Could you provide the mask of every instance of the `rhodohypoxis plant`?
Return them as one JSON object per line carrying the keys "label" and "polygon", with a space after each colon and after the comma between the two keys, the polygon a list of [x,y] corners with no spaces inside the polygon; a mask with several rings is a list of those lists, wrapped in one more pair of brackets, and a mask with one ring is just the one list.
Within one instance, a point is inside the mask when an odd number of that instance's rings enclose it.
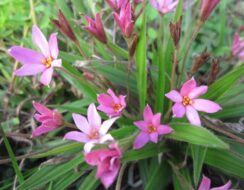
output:
{"label": "rhodohypoxis plant", "polygon": [[48,43],[45,37],[41,31],[37,26],[33,26],[32,29],[32,38],[33,44],[34,44],[40,49],[41,53],[38,52],[31,49],[25,48],[18,46],[14,46],[9,49],[9,51],[10,55],[18,61],[22,63],[23,65],[21,68],[15,71],[15,75],[18,76],[24,76],[37,75],[38,73],[42,73],[40,80],[41,83],[48,86],[51,81],[53,73],[54,67],[61,67],[62,61],[61,63],[61,59],[57,59],[58,57],[59,52],[57,40],[57,33],[51,33]]}
{"label": "rhodohypoxis plant", "polygon": [[149,105],[147,105],[144,110],[143,115],[144,120],[136,121],[134,123],[140,130],[140,132],[138,136],[136,138],[133,144],[134,149],[139,149],[144,146],[144,145],[150,141],[154,143],[157,143],[159,139],[160,136],[168,134],[172,132],[174,130],[167,125],[162,125],[161,122],[161,113],[158,113],[154,115]]}
{"label": "rhodohypoxis plant", "polygon": [[111,119],[107,120],[102,123],[101,118],[98,113],[94,104],[91,104],[88,108],[87,116],[87,120],[84,116],[77,114],[73,114],[73,119],[76,125],[81,132],[75,131],[68,132],[64,137],[65,139],[72,140],[80,142],[85,143],[85,144],[84,148],[85,152],[89,152],[94,145],[97,144],[101,144],[107,141],[109,141],[113,140],[113,137],[109,134],[107,134],[107,133],[109,129],[118,118],[119,117],[115,117]]}
{"label": "rhodohypoxis plant", "polygon": [[241,60],[243,61],[244,59],[244,39],[243,41],[238,33],[235,33],[232,46],[232,54],[237,57]]}
{"label": "rhodohypoxis plant", "polygon": [[36,110],[38,113],[35,114],[34,117],[38,122],[41,122],[41,125],[32,132],[32,137],[36,137],[54,130],[61,126],[62,125],[64,120],[63,119],[62,115],[56,110],[51,110],[46,107],[43,105],[37,102],[33,102],[33,106]]}
{"label": "rhodohypoxis plant", "polygon": [[229,190],[231,186],[231,182],[230,180],[224,185],[219,187],[211,188],[210,189],[211,185],[211,181],[208,177],[204,176],[203,176],[202,180],[199,186],[198,190]]}
{"label": "rhodohypoxis plant", "polygon": [[195,79],[190,79],[182,85],[180,92],[173,90],[166,94],[166,97],[170,99],[171,101],[175,102],[174,106],[172,107],[173,117],[181,118],[185,115],[191,124],[196,125],[201,125],[200,117],[199,116],[198,111],[200,111],[208,113],[213,113],[217,112],[222,109],[221,108],[218,104],[212,101],[204,99],[199,99],[198,97],[206,93],[208,89],[208,87],[204,85],[200,86],[197,86]]}

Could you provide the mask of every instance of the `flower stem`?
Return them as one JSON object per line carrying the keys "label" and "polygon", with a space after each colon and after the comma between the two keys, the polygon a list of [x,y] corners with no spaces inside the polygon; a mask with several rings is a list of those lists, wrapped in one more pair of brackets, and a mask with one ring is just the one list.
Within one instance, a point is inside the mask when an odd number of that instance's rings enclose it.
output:
{"label": "flower stem", "polygon": [[88,59],[87,55],[86,55],[80,45],[79,41],[75,41],[75,44],[78,49],[80,53],[83,57],[84,59]]}
{"label": "flower stem", "polygon": [[121,186],[123,175],[125,171],[127,164],[126,162],[123,164],[122,165],[119,172],[119,176],[118,176],[115,190],[121,190]]}
{"label": "flower stem", "polygon": [[66,122],[64,122],[63,126],[66,127],[73,129],[77,129],[77,128],[74,124]]}

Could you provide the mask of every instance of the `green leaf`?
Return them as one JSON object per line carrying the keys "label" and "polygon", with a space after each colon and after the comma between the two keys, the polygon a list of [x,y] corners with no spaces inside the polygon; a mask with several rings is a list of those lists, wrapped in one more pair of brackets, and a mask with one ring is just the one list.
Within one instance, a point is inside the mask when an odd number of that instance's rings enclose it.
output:
{"label": "green leaf", "polygon": [[193,161],[193,177],[195,186],[197,186],[199,181],[202,168],[207,148],[199,146],[193,145],[191,145],[191,153]]}
{"label": "green leaf", "polygon": [[225,107],[220,111],[211,115],[211,117],[215,118],[224,119],[233,118],[242,117],[244,114],[244,105],[239,105],[237,106]]}
{"label": "green leaf", "polygon": [[96,173],[96,172],[94,169],[85,179],[82,183],[79,189],[80,190],[95,190],[98,186],[100,183],[98,179],[97,179],[95,175]]}
{"label": "green leaf", "polygon": [[176,10],[174,17],[174,22],[177,22],[182,15],[183,11],[183,0],[179,0]]}
{"label": "green leaf", "polygon": [[113,42],[109,41],[108,44],[109,49],[118,57],[124,59],[128,59],[128,52],[115,44]]}
{"label": "green leaf", "polygon": [[141,113],[143,109],[144,109],[146,101],[147,91],[147,62],[146,53],[147,55],[146,48],[147,44],[146,35],[147,30],[146,25],[146,14],[144,13],[143,17],[143,21],[142,28],[140,34],[139,41],[136,50],[136,67],[137,81],[137,85],[139,97],[140,107]]}
{"label": "green leaf", "polygon": [[228,144],[227,144],[220,139],[211,132],[205,128],[203,127],[195,126],[189,125],[191,124],[177,123],[173,123],[169,125],[174,129],[173,133],[170,134],[164,137],[180,141],[187,142],[191,144],[198,145],[215,148],[225,149],[229,148]]}

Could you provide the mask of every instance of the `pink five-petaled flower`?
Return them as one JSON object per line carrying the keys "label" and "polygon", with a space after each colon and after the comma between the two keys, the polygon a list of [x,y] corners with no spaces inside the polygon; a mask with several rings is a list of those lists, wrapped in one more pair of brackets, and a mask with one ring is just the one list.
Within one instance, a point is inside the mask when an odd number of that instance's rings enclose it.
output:
{"label": "pink five-petaled flower", "polygon": [[90,104],[88,108],[87,116],[87,120],[84,116],[77,114],[73,114],[73,119],[76,125],[82,132],[75,131],[69,132],[64,136],[64,139],[72,140],[80,142],[85,143],[85,144],[84,148],[85,152],[89,152],[95,144],[101,144],[107,141],[112,140],[113,140],[113,137],[109,134],[107,134],[107,133],[109,129],[118,117],[113,118],[105,121],[101,124],[101,118],[98,113],[94,104]]}
{"label": "pink five-petaled flower", "polygon": [[41,125],[32,132],[32,137],[36,137],[54,130],[63,124],[63,118],[61,114],[56,110],[51,110],[39,103],[33,101],[33,106],[36,110],[38,113],[35,114],[34,117],[37,121],[41,122]]}
{"label": "pink five-petaled flower", "polygon": [[147,105],[144,110],[143,116],[144,118],[144,120],[134,122],[134,126],[135,125],[141,130],[139,134],[136,138],[133,145],[134,149],[139,149],[144,146],[147,142],[152,141],[150,142],[157,143],[158,141],[158,136],[171,133],[174,130],[167,125],[161,125],[160,123],[161,117],[161,113],[158,113],[154,115],[149,105]]}
{"label": "pink five-petaled flower", "polygon": [[120,10],[119,14],[115,12],[113,12],[113,15],[116,22],[120,28],[124,36],[127,38],[131,37],[132,34],[134,29],[134,23],[133,19],[131,3],[128,0],[128,2],[123,4]]}
{"label": "pink five-petaled flower", "polygon": [[98,13],[97,13],[94,20],[87,16],[86,15],[86,20],[88,24],[88,26],[85,26],[84,29],[88,31],[90,33],[100,41],[105,44],[107,43],[107,39],[105,33],[102,21],[101,20],[100,14]]}
{"label": "pink five-petaled flower", "polygon": [[205,22],[213,11],[220,1],[221,0],[202,0],[202,2],[200,14],[200,18],[202,22]]}
{"label": "pink five-petaled flower", "polygon": [[39,73],[42,73],[40,80],[41,83],[45,85],[49,85],[50,81],[51,81],[54,68],[55,67],[61,67],[61,59],[57,59],[59,51],[58,46],[57,39],[57,35],[58,34],[54,33],[51,34],[48,42],[43,34],[37,26],[33,26],[32,29],[32,40],[35,45],[40,49],[41,53],[35,51],[31,49],[25,48],[18,46],[14,46],[9,49],[9,51],[10,55],[18,61],[22,63],[23,65],[22,67],[14,72],[16,76],[28,76],[35,75]]}
{"label": "pink five-petaled flower", "polygon": [[241,40],[240,35],[237,33],[235,33],[232,46],[232,54],[237,57],[241,60],[244,61],[244,40]]}
{"label": "pink five-petaled flower", "polygon": [[175,9],[178,3],[178,0],[150,0],[151,5],[162,15],[167,14],[167,13],[175,11]]}
{"label": "pink five-petaled flower", "polygon": [[114,143],[109,145],[109,149],[100,149],[92,151],[89,153],[85,154],[85,159],[88,164],[92,166],[97,166],[97,168],[96,177],[99,178],[105,187],[106,188],[110,187],[116,178],[118,174],[120,167],[120,160],[122,156],[122,153],[120,149],[116,143]]}
{"label": "pink five-petaled flower", "polygon": [[97,99],[100,105],[96,108],[99,110],[105,113],[111,118],[111,117],[120,116],[123,110],[126,106],[125,97],[127,96],[122,95],[116,96],[114,92],[110,89],[108,89],[107,92],[109,94],[105,94],[103,93],[98,95]]}
{"label": "pink five-petaled flower", "polygon": [[173,117],[181,118],[186,114],[187,117],[191,124],[199,126],[201,123],[200,118],[197,111],[200,111],[208,113],[214,113],[222,109],[221,108],[217,103],[204,99],[195,99],[198,97],[206,93],[208,89],[208,87],[203,85],[198,87],[197,88],[196,80],[192,79],[184,83],[180,91],[180,92],[173,90],[166,94],[166,97],[175,102],[174,106],[172,108],[173,113]]}
{"label": "pink five-petaled flower", "polygon": [[230,180],[224,185],[219,187],[211,188],[210,189],[211,184],[211,180],[205,176],[203,176],[201,183],[198,189],[199,190],[229,190],[231,185],[231,181]]}

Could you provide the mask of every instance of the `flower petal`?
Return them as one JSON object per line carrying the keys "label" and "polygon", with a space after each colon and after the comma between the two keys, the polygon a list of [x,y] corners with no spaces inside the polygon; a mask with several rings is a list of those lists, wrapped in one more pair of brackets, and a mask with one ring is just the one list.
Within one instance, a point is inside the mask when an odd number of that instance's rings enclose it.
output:
{"label": "flower petal", "polygon": [[47,69],[42,73],[40,80],[40,81],[43,85],[47,85],[46,86],[50,84],[52,77],[53,71],[53,67],[51,67]]}
{"label": "flower petal", "polygon": [[197,111],[191,106],[187,106],[186,109],[186,115],[190,123],[197,126],[201,126],[201,123],[200,118]]}
{"label": "flower petal", "polygon": [[152,123],[155,127],[156,126],[160,125],[161,119],[161,113],[158,113],[154,115],[152,119]]}
{"label": "flower petal", "polygon": [[174,102],[181,102],[182,101],[182,97],[178,91],[174,90],[170,91],[169,93],[165,94],[165,96]]}
{"label": "flower petal", "polygon": [[148,136],[150,136],[150,141],[154,142],[155,143],[159,142],[158,141],[158,133],[154,132],[155,133],[152,133]]}
{"label": "flower petal", "polygon": [[218,187],[209,189],[212,190],[229,190],[231,185],[232,185],[231,181],[229,180],[225,185]]}
{"label": "flower petal", "polygon": [[205,176],[203,174],[203,177],[199,187],[198,190],[210,190],[211,180]]}
{"label": "flower petal", "polygon": [[91,129],[91,128],[88,123],[87,119],[83,116],[75,113],[73,113],[72,116],[74,121],[76,125],[80,130],[86,134],[89,134]]}
{"label": "flower petal", "polygon": [[189,93],[195,88],[196,88],[196,84],[197,85],[195,80],[193,79],[191,79],[189,80],[183,84],[183,85],[180,91],[181,96],[188,96]]}
{"label": "flower petal", "polygon": [[149,105],[145,105],[147,106],[144,108],[144,111],[143,116],[145,121],[147,122],[151,122],[151,121],[153,117],[153,113]]}
{"label": "flower petal", "polygon": [[109,129],[113,124],[119,117],[114,117],[114,118],[104,121],[101,126],[99,130],[99,133],[103,135],[105,135],[108,131]]}
{"label": "flower petal", "polygon": [[173,129],[167,125],[160,125],[157,129],[158,134],[163,135],[164,134],[168,134],[172,133]]}
{"label": "flower petal", "polygon": [[50,57],[50,52],[48,43],[45,37],[41,31],[38,27],[34,25],[32,28],[32,40],[35,45],[39,48],[45,57]]}
{"label": "flower petal", "polygon": [[89,142],[88,142],[84,145],[84,149],[85,153],[89,153],[95,145],[95,143],[91,141]]}
{"label": "flower petal", "polygon": [[51,55],[52,58],[56,59],[58,56],[59,52],[57,38],[57,33],[52,33],[49,38],[49,47]]}
{"label": "flower petal", "polygon": [[90,104],[90,106],[88,108],[88,114],[87,112],[88,120],[89,124],[91,128],[99,128],[101,124],[101,118],[96,109],[95,104]]}
{"label": "flower petal", "polygon": [[117,103],[115,104],[120,103],[120,100],[119,99],[115,94],[112,89],[108,89],[107,92],[112,98],[114,103]]}
{"label": "flower petal", "polygon": [[101,144],[108,141],[112,141],[115,139],[109,134],[107,134],[103,136],[99,139],[99,143],[101,143]]}
{"label": "flower petal", "polygon": [[32,104],[33,106],[36,110],[38,112],[43,115],[43,114],[48,115],[52,115],[52,111],[45,106],[37,102],[33,101]]}
{"label": "flower petal", "polygon": [[100,178],[102,183],[106,189],[110,187],[115,180],[117,175],[119,171],[119,167],[120,168],[118,164],[113,170],[108,173],[103,174]]}
{"label": "flower petal", "polygon": [[208,89],[208,86],[200,86],[195,88],[188,94],[190,95],[188,95],[190,99],[194,99],[206,93]]}
{"label": "flower petal", "polygon": [[172,108],[173,116],[174,117],[178,118],[182,118],[184,115],[186,111],[185,105],[184,107],[182,103],[175,103]]}
{"label": "flower petal", "polygon": [[100,104],[110,107],[112,106],[113,102],[113,101],[112,97],[106,94],[102,93],[103,94],[99,94],[97,98],[97,100],[99,103]]}
{"label": "flower petal", "polygon": [[195,99],[192,106],[197,110],[200,111],[208,113],[214,113],[219,111],[220,109],[221,111],[221,107],[216,103],[212,101],[203,99]]}
{"label": "flower petal", "polygon": [[36,137],[49,132],[54,130],[58,127],[51,126],[53,127],[44,126],[46,125],[42,125],[38,127],[32,132],[32,137]]}
{"label": "flower petal", "polygon": [[57,60],[53,60],[51,64],[53,68],[54,67],[62,67],[62,60],[60,59],[55,59]]}
{"label": "flower petal", "polygon": [[135,125],[141,130],[145,132],[147,131],[148,125],[146,122],[141,120],[142,121],[135,121],[134,124]]}
{"label": "flower petal", "polygon": [[43,55],[31,49],[25,48],[18,46],[14,46],[9,49],[9,54],[15,59],[23,64],[40,64],[42,65],[41,61],[45,58]]}
{"label": "flower petal", "polygon": [[69,132],[65,134],[64,139],[76,141],[80,142],[85,143],[89,141],[89,138],[83,133],[75,131],[70,131],[72,132]]}
{"label": "flower petal", "polygon": [[26,64],[24,65],[20,68],[18,70],[14,71],[14,74],[17,76],[29,76],[36,75],[44,71],[46,67],[44,65],[38,64]]}
{"label": "flower petal", "polygon": [[149,140],[149,136],[148,134],[144,132],[140,132],[138,136],[136,138],[133,144],[133,148],[135,149],[139,149],[143,147]]}

